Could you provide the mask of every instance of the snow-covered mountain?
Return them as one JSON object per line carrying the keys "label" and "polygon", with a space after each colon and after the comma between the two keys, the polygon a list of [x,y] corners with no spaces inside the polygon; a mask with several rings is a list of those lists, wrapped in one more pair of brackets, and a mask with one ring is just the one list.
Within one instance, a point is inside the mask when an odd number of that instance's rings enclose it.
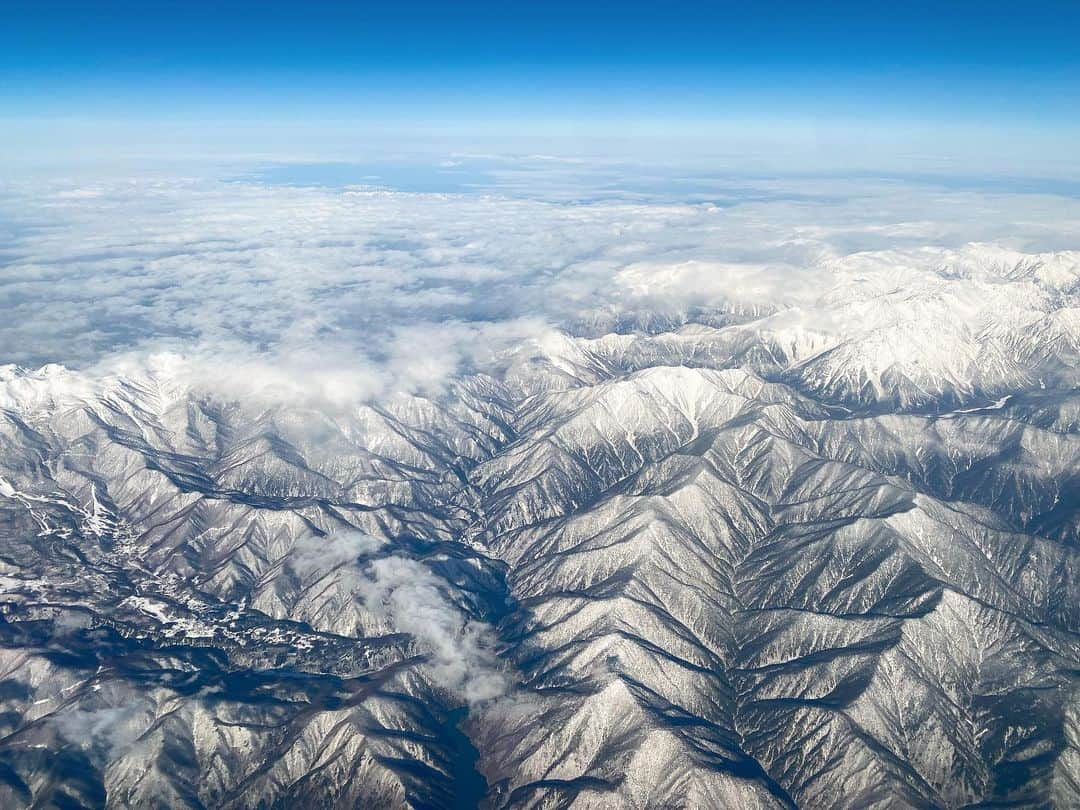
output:
{"label": "snow-covered mountain", "polygon": [[[974,244],[957,250],[921,248],[822,258],[822,288],[784,300],[723,297],[650,311],[647,290],[505,347],[433,391],[330,403],[195,372],[188,359],[164,356],[107,370],[3,367],[0,382],[0,805],[7,807],[496,807],[709,808],[1077,807],[1080,794],[1080,255],[1019,253]],[[630,282],[681,284],[704,271],[679,265],[667,274],[636,269]]]}

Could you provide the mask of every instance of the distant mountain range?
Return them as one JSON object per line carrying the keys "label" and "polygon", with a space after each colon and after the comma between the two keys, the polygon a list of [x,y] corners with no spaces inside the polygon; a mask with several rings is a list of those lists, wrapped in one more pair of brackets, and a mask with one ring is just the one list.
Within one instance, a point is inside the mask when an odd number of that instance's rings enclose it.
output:
{"label": "distant mountain range", "polygon": [[1080,807],[1080,254],[1028,254],[974,245],[964,250],[858,253],[830,264],[832,283],[809,305],[738,299],[708,310],[595,313],[463,373],[438,395],[395,395],[345,406],[218,393],[167,362],[117,373],[7,366],[0,370],[0,807],[270,808],[275,807],[873,808]]}

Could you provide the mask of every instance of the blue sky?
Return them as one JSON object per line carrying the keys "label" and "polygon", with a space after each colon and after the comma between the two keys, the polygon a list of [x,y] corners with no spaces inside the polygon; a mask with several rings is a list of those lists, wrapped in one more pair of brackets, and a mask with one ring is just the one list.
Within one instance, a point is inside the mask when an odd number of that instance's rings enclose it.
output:
{"label": "blue sky", "polygon": [[631,135],[665,139],[717,139],[725,149],[782,149],[830,142],[839,153],[859,145],[893,155],[934,151],[962,156],[977,138],[976,155],[1072,162],[1080,118],[1080,2],[777,2],[395,3],[335,2],[25,2],[8,0],[0,50],[0,106],[8,134],[0,137],[7,154],[50,143],[60,152],[77,142],[86,151],[120,140],[174,147],[280,152],[284,144],[303,144],[304,154],[340,158],[350,134],[413,135],[462,143],[472,138],[607,138]]}

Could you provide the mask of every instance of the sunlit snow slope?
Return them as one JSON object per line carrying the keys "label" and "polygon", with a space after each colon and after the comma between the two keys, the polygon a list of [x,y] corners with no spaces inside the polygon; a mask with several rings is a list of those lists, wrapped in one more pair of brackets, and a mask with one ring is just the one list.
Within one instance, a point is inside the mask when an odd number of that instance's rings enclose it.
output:
{"label": "sunlit snow slope", "polygon": [[[193,370],[199,361],[164,356],[110,370],[3,367],[0,385],[0,807],[455,807],[737,808],[1080,807],[1080,255],[1018,253],[975,244],[964,248],[874,251],[821,260],[821,287],[793,302],[730,300],[712,306],[579,314],[557,330],[513,341],[435,391],[332,401],[243,392],[243,380]],[[681,264],[654,275],[640,267],[621,282],[649,286],[721,271]]]}

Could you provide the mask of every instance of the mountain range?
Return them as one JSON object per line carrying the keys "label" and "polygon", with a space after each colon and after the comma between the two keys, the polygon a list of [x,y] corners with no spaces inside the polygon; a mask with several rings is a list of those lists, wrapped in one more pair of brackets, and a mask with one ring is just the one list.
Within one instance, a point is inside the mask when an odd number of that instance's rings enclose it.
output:
{"label": "mountain range", "polygon": [[[0,803],[5,807],[273,808],[280,807],[704,808],[1022,808],[1080,806],[1080,253],[1027,253],[976,245],[858,253],[827,262],[827,283],[813,296],[780,303],[746,293],[702,307],[652,307],[584,313],[462,370],[442,388],[342,403],[222,386],[169,353],[121,368],[0,368]],[[641,302],[712,269],[683,263],[665,276],[640,269]]]}

